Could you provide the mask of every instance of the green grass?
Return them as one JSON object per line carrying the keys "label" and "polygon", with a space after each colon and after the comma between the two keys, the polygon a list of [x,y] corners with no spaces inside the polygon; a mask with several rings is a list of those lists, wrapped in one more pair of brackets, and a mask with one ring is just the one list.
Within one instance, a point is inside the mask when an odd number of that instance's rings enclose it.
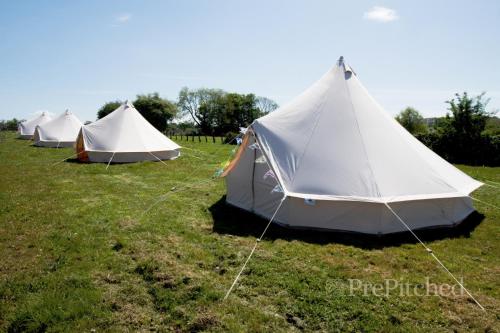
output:
{"label": "green grass", "polygon": [[[182,145],[193,149],[175,161],[111,165],[107,171],[105,164],[83,164],[72,161],[52,165],[74,153],[71,149],[34,148],[30,142],[15,139],[15,133],[0,133],[0,331],[20,332],[67,331],[231,331],[392,331],[396,332],[463,331],[498,332],[500,317],[500,241],[499,211],[480,203],[475,206],[485,217],[477,224],[439,235],[422,233],[428,244],[486,308],[485,313],[466,297],[403,297],[396,294],[384,297],[348,295],[349,278],[377,284],[388,278],[421,285],[427,276],[435,284],[452,283],[451,279],[417,243],[383,239],[289,231],[273,226],[255,254],[237,287],[226,302],[222,299],[266,222],[224,204],[225,187],[222,180],[198,183],[212,176],[220,162],[226,160],[234,146],[182,141]],[[489,180],[500,183],[500,168],[459,166],[463,170],[480,180]],[[484,186],[474,194],[477,198],[498,205],[500,201],[498,189]],[[150,206],[174,187],[176,188],[154,207]]]}

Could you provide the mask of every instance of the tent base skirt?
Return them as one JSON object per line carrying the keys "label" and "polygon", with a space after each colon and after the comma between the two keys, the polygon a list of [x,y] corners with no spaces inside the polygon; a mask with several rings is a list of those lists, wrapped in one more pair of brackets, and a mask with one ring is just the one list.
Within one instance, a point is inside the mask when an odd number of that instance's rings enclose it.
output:
{"label": "tent base skirt", "polygon": [[[351,201],[315,201],[314,204],[306,203],[302,198],[287,197],[274,222],[284,227],[296,229],[304,229],[340,232],[350,232],[375,235],[382,235],[398,233],[407,231],[383,203],[374,203]],[[396,202],[389,205],[408,222],[409,227],[413,230],[453,227],[459,224],[475,211],[470,197],[459,197],[457,198],[450,198],[410,201]],[[274,208],[279,204],[279,200],[271,200],[267,202],[256,202],[254,208],[246,203],[233,201],[229,193],[226,201],[229,204],[268,219]]]}
{"label": "tent base skirt", "polygon": [[39,147],[58,148],[70,148],[74,146],[76,142],[72,141],[65,142],[51,141],[35,141],[34,145]]}
{"label": "tent base skirt", "polygon": [[85,153],[80,155],[87,155],[89,159],[85,161],[95,162],[109,163],[111,159],[111,163],[129,163],[145,161],[171,160],[180,156],[180,151],[176,150],[171,150],[167,151],[145,152],[108,152],[86,151]]}

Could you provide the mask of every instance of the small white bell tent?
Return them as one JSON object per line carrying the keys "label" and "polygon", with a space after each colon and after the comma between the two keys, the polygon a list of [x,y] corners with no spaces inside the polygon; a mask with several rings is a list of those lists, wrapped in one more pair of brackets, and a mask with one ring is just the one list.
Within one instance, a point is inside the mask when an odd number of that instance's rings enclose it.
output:
{"label": "small white bell tent", "polygon": [[341,60],[319,80],[290,103],[267,115],[254,121],[248,130],[236,156],[223,173],[226,178],[228,203],[268,218],[278,209],[274,221],[287,226],[303,228],[314,228],[380,234],[407,231],[391,211],[397,213],[411,229],[456,225],[474,211],[471,199],[468,195],[483,184],[468,176],[430,150],[408,132],[373,99],[361,84],[353,70]]}
{"label": "small white bell tent", "polygon": [[134,162],[150,160],[165,160],[177,158],[180,154],[179,150],[181,147],[161,133],[142,116],[134,107],[131,102],[126,102],[111,113],[97,121],[87,125],[82,126],[77,138],[76,148],[79,160],[92,162],[121,163]]}
{"label": "small white bell tent", "polygon": [[75,144],[78,133],[83,124],[81,122],[77,117],[68,110],[65,111],[65,112],[48,122],[38,125],[35,130],[34,139],[34,145],[46,147],[71,147]]}
{"label": "small white bell tent", "polygon": [[51,120],[51,116],[46,112],[45,111],[38,115],[34,118],[23,122],[19,124],[18,128],[19,138],[24,139],[32,139],[35,131],[36,126],[43,124]]}

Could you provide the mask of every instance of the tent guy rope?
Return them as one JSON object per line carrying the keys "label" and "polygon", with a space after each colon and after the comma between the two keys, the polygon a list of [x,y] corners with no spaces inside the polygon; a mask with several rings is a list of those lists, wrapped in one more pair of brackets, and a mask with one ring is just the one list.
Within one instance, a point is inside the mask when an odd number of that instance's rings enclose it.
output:
{"label": "tent guy rope", "polygon": [[483,182],[483,185],[493,188],[498,189],[500,188],[499,186],[492,185],[485,182]]}
{"label": "tent guy rope", "polygon": [[84,152],[82,151],[79,152],[68,157],[51,165],[52,166],[54,166],[63,162],[73,157],[75,157]]}
{"label": "tent guy rope", "polygon": [[145,210],[143,212],[139,218],[140,221],[154,206],[167,199],[169,195],[191,189],[195,188],[196,185],[200,185],[205,183],[209,183],[219,178],[210,178],[208,179],[204,179],[200,181],[196,182],[194,182],[183,187],[172,187],[170,191],[162,195]]}
{"label": "tent guy rope", "polygon": [[[190,157],[197,158],[195,159],[203,160],[203,158],[195,155],[193,154],[188,154],[185,152],[183,152],[183,155]],[[185,148],[184,146],[183,148]]]}
{"label": "tent guy rope", "polygon": [[433,252],[415,233],[403,220],[390,206],[387,202],[385,205],[390,211],[403,225],[417,240],[425,249],[443,268],[460,286],[483,311],[485,311],[485,309],[463,285],[445,265],[439,259]]}
{"label": "tent guy rope", "polygon": [[257,238],[253,247],[249,255],[234,280],[232,284],[226,293],[223,299],[224,300],[226,300],[229,296],[233,289],[237,283],[240,277],[247,265],[254,253],[259,243],[262,239],[267,231],[270,225],[273,221],[277,213],[281,207],[286,198],[286,193],[281,200],[279,204],[273,214],[262,233],[259,238]]}
{"label": "tent guy rope", "polygon": [[483,180],[483,182],[487,182],[500,186],[500,183],[494,181],[488,180]]}
{"label": "tent guy rope", "polygon": [[164,161],[159,158],[154,154],[151,152],[147,152],[155,158],[162,163],[167,166],[167,165]]}
{"label": "tent guy rope", "polygon": [[500,210],[500,207],[497,206],[493,204],[485,202],[481,200],[471,196],[468,196],[473,200],[479,202],[486,205]]}
{"label": "tent guy rope", "polygon": [[107,170],[115,154],[115,153],[114,151],[106,167],[106,171]]}
{"label": "tent guy rope", "polygon": [[[155,206],[168,198],[172,194],[184,191],[194,187],[196,185],[207,183],[221,178],[212,176],[210,178],[201,180],[196,182],[193,182],[183,187],[178,188],[175,186],[172,187],[171,190],[159,196],[159,198],[145,209],[139,218],[140,220]],[[202,164],[198,164],[198,166],[192,170],[189,174],[177,183],[184,183],[184,181],[190,178],[193,174],[201,169]],[[225,144],[221,144],[221,146],[216,149],[211,155],[215,155],[220,151],[221,151]],[[239,135],[239,134],[235,136],[227,143],[228,145],[234,141]],[[190,148],[184,147],[180,147],[184,149],[195,150]],[[186,154],[186,156],[195,157],[197,156]]]}

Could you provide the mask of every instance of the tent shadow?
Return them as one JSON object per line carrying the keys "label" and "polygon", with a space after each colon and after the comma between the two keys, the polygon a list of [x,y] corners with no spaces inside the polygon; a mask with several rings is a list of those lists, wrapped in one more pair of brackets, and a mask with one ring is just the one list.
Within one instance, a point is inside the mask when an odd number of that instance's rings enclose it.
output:
{"label": "tent shadow", "polygon": [[65,162],[67,163],[84,164],[89,164],[89,162],[79,160],[78,158],[69,158],[71,159],[66,159]]}
{"label": "tent shadow", "polygon": [[[304,229],[297,229],[284,227],[273,223],[269,228],[264,238],[270,240],[275,240],[280,239],[289,241],[298,240],[309,243],[320,244],[336,243],[353,246],[368,250],[389,247],[399,246],[405,244],[414,244],[418,242],[410,232],[404,232],[378,236],[353,232],[331,231],[323,231]],[[209,208],[213,218],[213,232],[238,236],[248,236],[259,237],[264,229],[268,221],[254,214],[230,205],[225,202],[225,195]],[[484,215],[474,211],[462,222],[454,227],[443,227],[414,231],[422,241],[427,242],[448,238],[469,238],[474,229],[483,221]]]}

